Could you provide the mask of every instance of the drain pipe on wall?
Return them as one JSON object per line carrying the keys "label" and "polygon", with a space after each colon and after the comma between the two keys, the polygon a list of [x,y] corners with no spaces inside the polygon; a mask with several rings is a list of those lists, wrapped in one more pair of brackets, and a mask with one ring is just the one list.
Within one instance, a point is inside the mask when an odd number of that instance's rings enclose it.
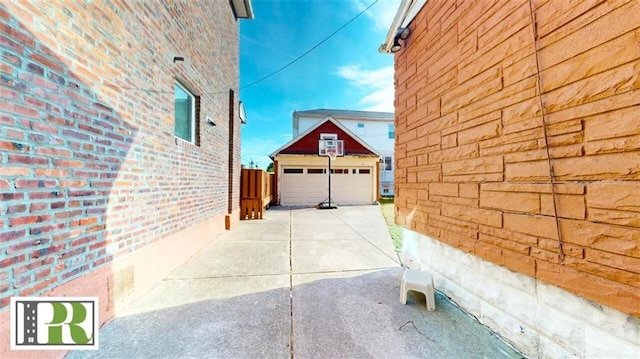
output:
{"label": "drain pipe on wall", "polygon": [[555,177],[548,139],[546,117],[545,107],[542,98],[542,91],[541,74],[538,43],[537,25],[534,10],[534,6],[532,0],[529,0],[531,23],[534,46],[536,62],[536,66],[537,86],[539,103],[541,111],[543,129],[543,133],[548,164],[550,172],[549,176],[550,180],[551,191],[556,228],[558,239],[559,258],[559,263],[563,265],[565,258],[565,254],[563,250],[563,241],[558,214],[558,209],[557,198],[555,188]]}

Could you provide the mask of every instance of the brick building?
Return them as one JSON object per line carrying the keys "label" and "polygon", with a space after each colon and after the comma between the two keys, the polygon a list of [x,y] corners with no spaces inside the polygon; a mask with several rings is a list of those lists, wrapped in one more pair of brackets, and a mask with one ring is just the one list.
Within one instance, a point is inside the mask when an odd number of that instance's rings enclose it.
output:
{"label": "brick building", "polygon": [[534,0],[484,1],[403,0],[381,52],[395,52],[396,120],[396,222],[406,227],[404,255],[411,265],[433,272],[439,289],[531,357],[636,357],[640,351],[640,78],[640,1],[562,1]]}
{"label": "brick building", "polygon": [[157,1],[93,2],[59,1],[6,1],[0,4],[0,98],[0,331],[2,339],[8,337],[8,304],[10,296],[43,295],[99,296],[102,322],[108,319],[124,304],[149,288],[239,218],[240,130],[238,90],[239,66],[239,18],[253,18],[250,0],[212,1]]}

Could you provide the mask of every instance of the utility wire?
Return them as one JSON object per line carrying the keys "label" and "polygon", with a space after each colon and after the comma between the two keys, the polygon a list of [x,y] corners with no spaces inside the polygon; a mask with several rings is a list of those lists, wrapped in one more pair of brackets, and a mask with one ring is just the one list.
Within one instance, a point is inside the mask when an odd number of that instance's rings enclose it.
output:
{"label": "utility wire", "polygon": [[265,76],[247,85],[240,87],[240,90],[253,86],[275,75],[289,67],[313,51],[338,33],[363,14],[370,8],[378,2],[378,0],[376,0],[363,10],[350,20],[336,30],[318,43],[302,54],[290,62],[280,68]]}
{"label": "utility wire", "polygon": [[[262,77],[255,81],[238,89],[229,87],[229,89],[216,92],[208,92],[198,93],[198,95],[215,95],[228,93],[230,89],[236,91],[247,88],[255,85],[275,75],[289,67],[313,51],[338,33],[358,18],[379,1],[380,0],[376,0],[351,19],[321,41],[299,56],[280,68],[267,75]],[[142,88],[118,86],[119,90],[138,91],[159,94],[173,94],[173,91],[157,90],[146,88]],[[112,88],[116,85],[109,84],[103,86]]]}

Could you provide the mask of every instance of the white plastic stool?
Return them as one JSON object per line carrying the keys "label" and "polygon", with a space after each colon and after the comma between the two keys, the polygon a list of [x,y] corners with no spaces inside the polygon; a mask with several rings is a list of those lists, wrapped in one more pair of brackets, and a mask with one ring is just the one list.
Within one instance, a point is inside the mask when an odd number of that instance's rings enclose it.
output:
{"label": "white plastic stool", "polygon": [[406,305],[407,293],[410,289],[411,290],[423,293],[426,298],[426,303],[428,311],[434,311],[436,307],[435,300],[433,279],[430,273],[412,269],[406,269],[402,278],[401,285],[400,302]]}

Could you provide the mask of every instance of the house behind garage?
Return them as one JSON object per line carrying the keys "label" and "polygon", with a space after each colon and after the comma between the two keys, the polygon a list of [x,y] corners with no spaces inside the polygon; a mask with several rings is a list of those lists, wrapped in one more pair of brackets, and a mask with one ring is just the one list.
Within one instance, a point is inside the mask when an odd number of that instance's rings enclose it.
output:
{"label": "house behind garage", "polygon": [[329,157],[319,155],[319,139],[333,139],[342,140],[344,144],[344,155],[331,161],[331,192],[332,203],[339,205],[353,205],[372,204],[379,198],[378,187],[380,156],[375,150],[331,116],[326,116],[274,152],[270,156],[274,163],[276,190],[274,197],[277,204],[289,206],[314,206],[328,200],[329,183],[328,166]]}
{"label": "house behind garage", "polygon": [[381,155],[381,162],[379,177],[379,189],[381,196],[394,196],[394,151],[395,135],[394,114],[391,112],[382,112],[347,110],[329,109],[313,109],[315,110],[297,111],[294,112],[292,118],[292,127],[293,138],[303,132],[328,116],[330,116],[354,134],[361,140],[370,146]]}
{"label": "house behind garage", "polygon": [[0,292],[0,357],[8,357],[9,296],[94,296],[100,299],[100,322],[108,320],[126,303],[147,290],[239,218],[240,122],[238,113],[239,55],[239,18],[252,18],[251,0],[213,1],[152,1],[94,2],[54,1],[5,1],[0,4],[0,98]]}

